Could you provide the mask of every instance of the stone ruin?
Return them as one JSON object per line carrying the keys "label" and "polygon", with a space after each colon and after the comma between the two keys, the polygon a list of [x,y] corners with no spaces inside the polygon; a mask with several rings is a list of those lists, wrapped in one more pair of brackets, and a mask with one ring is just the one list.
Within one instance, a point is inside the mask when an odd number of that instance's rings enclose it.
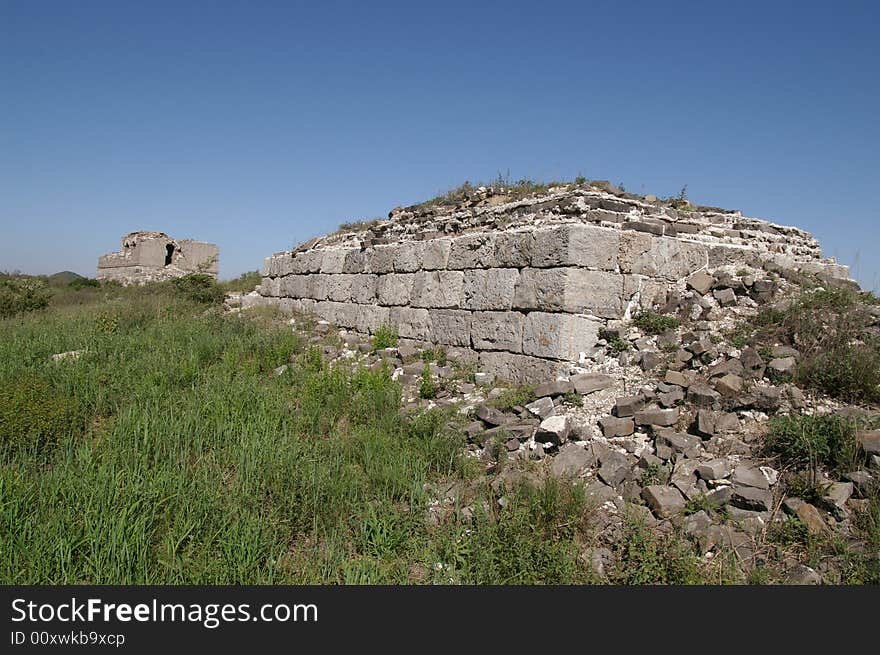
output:
{"label": "stone ruin", "polygon": [[587,363],[604,332],[644,309],[668,306],[689,281],[695,285],[709,270],[746,268],[757,273],[757,285],[748,292],[761,303],[761,277],[769,272],[816,276],[831,283],[849,284],[848,268],[823,257],[818,242],[805,231],[743,216],[740,212],[672,203],[579,185],[563,185],[529,198],[517,198],[505,190],[481,187],[453,206],[432,203],[392,210],[387,220],[371,222],[319,238],[265,259],[259,291],[244,303],[276,305],[284,311],[307,312],[338,326],[368,335],[387,324],[396,328],[403,342],[443,345],[451,357],[478,362],[480,369],[512,383],[538,383],[554,379],[574,365]]}
{"label": "stone ruin", "polygon": [[99,258],[96,279],[117,281],[125,285],[162,281],[195,273],[209,274],[215,278],[218,276],[219,250],[215,244],[190,240],[174,240],[163,232],[149,231],[138,231],[127,234],[122,240],[122,250],[104,255]]}

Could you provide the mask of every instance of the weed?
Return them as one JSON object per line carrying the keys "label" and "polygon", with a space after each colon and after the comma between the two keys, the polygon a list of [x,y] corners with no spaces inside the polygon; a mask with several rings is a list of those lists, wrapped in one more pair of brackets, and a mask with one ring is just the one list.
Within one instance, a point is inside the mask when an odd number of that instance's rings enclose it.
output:
{"label": "weed", "polygon": [[633,324],[641,329],[648,334],[660,334],[669,330],[679,327],[680,321],[673,316],[661,314],[650,310],[645,310],[636,315],[633,319]]}
{"label": "weed", "polygon": [[813,469],[821,465],[840,471],[850,470],[859,458],[858,446],[854,438],[855,427],[853,421],[837,416],[822,416],[792,415],[770,419],[768,434],[765,439],[765,446],[769,453],[777,456],[784,465],[800,469],[805,468]]}
{"label": "weed", "polygon": [[495,399],[491,401],[491,405],[499,409],[508,410],[516,406],[524,406],[534,400],[534,387],[530,385],[520,385],[506,389]]}
{"label": "weed", "polygon": [[437,386],[432,377],[430,366],[426,363],[423,369],[420,380],[419,389],[419,394],[422,399],[432,399],[436,397],[438,391]]}
{"label": "weed", "polygon": [[373,337],[373,347],[374,351],[396,347],[399,339],[397,329],[390,325],[381,325],[376,331]]}

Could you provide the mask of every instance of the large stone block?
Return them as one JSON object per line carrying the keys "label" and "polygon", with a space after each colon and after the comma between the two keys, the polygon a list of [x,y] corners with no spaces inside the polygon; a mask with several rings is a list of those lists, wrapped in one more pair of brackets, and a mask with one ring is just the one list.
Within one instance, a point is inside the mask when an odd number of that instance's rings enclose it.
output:
{"label": "large stone block", "polygon": [[[120,257],[118,253],[111,253],[99,257],[98,267],[100,268],[104,267],[119,266],[126,265],[122,257]],[[267,256],[264,260],[263,265],[260,271],[261,277],[269,277],[273,258]]]}
{"label": "large stone block", "polygon": [[613,319],[620,318],[623,314],[626,304],[624,297],[624,278],[621,274],[602,271],[598,271],[576,268],[569,268],[565,277],[564,310],[571,313],[586,313],[594,316]]}
{"label": "large stone block", "polygon": [[333,249],[327,249],[322,251],[323,255],[321,265],[320,272],[327,274],[342,274],[346,256],[348,251],[345,249],[335,248]]}
{"label": "large stone block", "polygon": [[568,269],[563,268],[545,269],[526,268],[522,270],[516,285],[513,300],[513,308],[527,310],[562,311],[565,305],[565,297]]}
{"label": "large stone block", "polygon": [[508,310],[512,307],[514,291],[519,275],[518,269],[489,269],[487,270],[468,270],[464,272],[463,285],[463,298],[461,306],[466,309],[483,310]]}
{"label": "large stone block", "polygon": [[497,267],[495,255],[495,235],[488,233],[477,233],[464,235],[453,239],[447,267],[454,270],[469,269],[485,269]]}
{"label": "large stone block", "polygon": [[423,244],[421,269],[426,270],[441,270],[447,268],[448,262],[450,256],[452,240],[448,238],[441,238],[425,241]]}
{"label": "large stone block", "polygon": [[378,275],[368,274],[362,274],[358,275],[353,275],[351,281],[351,298],[354,302],[362,304],[370,304],[375,303],[377,297],[378,279]]}
{"label": "large stone block", "polygon": [[495,260],[498,267],[507,268],[524,268],[530,266],[533,254],[535,237],[532,231],[522,231],[518,232],[503,232],[496,235],[495,242]]}
{"label": "large stone block", "polygon": [[327,279],[328,300],[340,302],[349,302],[352,297],[352,284],[354,276],[341,274],[336,275],[329,275]]}
{"label": "large stone block", "polygon": [[482,370],[491,374],[503,381],[519,384],[537,384],[554,380],[559,372],[560,367],[559,363],[549,360],[501,351],[482,351],[479,355],[479,365]]}
{"label": "large stone block", "polygon": [[397,328],[400,337],[429,341],[431,337],[431,320],[427,309],[414,308],[408,307],[393,307],[390,312],[389,319],[390,324]]}
{"label": "large stone block", "polygon": [[472,316],[471,312],[463,310],[433,309],[429,311],[431,325],[431,341],[439,344],[464,347],[469,347],[471,343],[470,338],[471,332]]}
{"label": "large stone block", "polygon": [[394,272],[415,272],[420,270],[422,266],[422,262],[423,242],[403,242],[397,245],[394,261]]}
{"label": "large stone block", "polygon": [[310,276],[296,275],[290,275],[279,279],[279,295],[288,298],[299,298],[308,297],[307,284]]}
{"label": "large stone block", "polygon": [[397,251],[397,247],[393,245],[379,245],[366,251],[367,263],[367,270],[372,273],[377,274],[384,274],[394,272],[394,262]]}
{"label": "large stone block", "polygon": [[367,256],[366,251],[360,250],[348,250],[345,256],[343,266],[343,273],[353,274],[362,273],[367,270]]}
{"label": "large stone block", "polygon": [[464,276],[463,271],[447,271],[422,271],[414,274],[411,303],[412,307],[433,308],[457,308],[461,302]]}
{"label": "large stone block", "polygon": [[588,352],[595,346],[602,323],[585,317],[568,314],[555,314],[539,312],[531,312],[526,316],[523,332],[523,353],[539,357],[578,362],[582,354]]}
{"label": "large stone block", "polygon": [[357,309],[355,329],[359,332],[366,334],[371,334],[376,332],[381,326],[389,324],[390,318],[390,309],[386,307],[382,307],[374,305],[362,305]]}
{"label": "large stone block", "polygon": [[378,301],[380,305],[395,306],[406,305],[410,304],[412,289],[415,277],[415,274],[390,274],[378,276]]}
{"label": "large stone block", "polygon": [[282,277],[290,275],[294,272],[294,258],[292,254],[288,253],[282,253],[281,255],[276,255],[273,259],[277,260],[275,265],[277,273],[277,276]]}
{"label": "large stone block", "polygon": [[708,250],[705,245],[666,237],[655,237],[647,234],[635,232],[621,232],[618,259],[621,272],[638,274],[675,280],[688,276],[708,264]]}
{"label": "large stone block", "polygon": [[312,250],[296,253],[293,259],[291,272],[297,274],[306,274],[317,273],[321,270],[323,259],[323,251]]}
{"label": "large stone block", "polygon": [[278,297],[280,294],[280,278],[271,278],[267,277],[262,279],[259,290],[261,295],[267,297]]}
{"label": "large stone block", "polygon": [[620,235],[617,230],[580,224],[568,224],[555,227],[543,228],[535,231],[531,266],[538,268],[569,266],[577,266],[611,270],[616,270]]}
{"label": "large stone block", "polygon": [[486,312],[474,312],[471,331],[471,342],[474,349],[479,350],[503,350],[516,353],[522,352],[523,317],[522,313],[511,311],[503,312],[490,311]]}
{"label": "large stone block", "polygon": [[305,287],[305,297],[318,301],[327,299],[329,292],[329,281],[333,276],[321,274],[312,274],[307,276],[303,276],[307,281]]}

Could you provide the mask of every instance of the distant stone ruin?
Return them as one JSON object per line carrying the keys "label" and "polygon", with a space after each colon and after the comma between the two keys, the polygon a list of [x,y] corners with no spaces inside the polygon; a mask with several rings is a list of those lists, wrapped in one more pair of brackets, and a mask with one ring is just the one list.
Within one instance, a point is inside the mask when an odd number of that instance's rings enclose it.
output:
{"label": "distant stone ruin", "polygon": [[252,304],[275,304],[284,310],[309,312],[341,327],[368,334],[387,324],[395,327],[403,339],[443,346],[454,356],[477,360],[481,369],[514,383],[548,381],[571,364],[588,360],[604,332],[644,309],[668,306],[686,290],[686,281],[707,271],[747,268],[758,285],[747,290],[756,302],[763,302],[761,286],[769,272],[816,276],[837,283],[848,283],[848,268],[823,257],[818,243],[806,232],[715,208],[677,207],[672,203],[575,185],[564,185],[521,199],[505,190],[479,188],[455,205],[430,203],[391,211],[388,220],[358,225],[267,258],[258,295],[249,299]]}
{"label": "distant stone ruin", "polygon": [[171,279],[194,273],[202,273],[217,277],[219,265],[219,248],[214,244],[190,240],[174,240],[163,232],[149,231],[138,231],[127,234],[122,240],[122,251],[105,254],[98,259],[97,279],[117,281],[125,285],[146,283]]}

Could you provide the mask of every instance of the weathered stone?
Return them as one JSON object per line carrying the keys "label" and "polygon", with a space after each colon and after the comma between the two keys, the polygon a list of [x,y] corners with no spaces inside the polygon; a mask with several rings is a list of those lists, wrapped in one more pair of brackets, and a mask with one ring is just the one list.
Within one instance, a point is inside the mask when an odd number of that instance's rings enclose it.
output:
{"label": "weathered stone", "polygon": [[769,489],[769,482],[761,470],[742,464],[736,467],[731,477],[731,481],[736,485],[761,489]]}
{"label": "weathered stone", "polygon": [[671,409],[647,409],[635,412],[635,424],[642,425],[650,425],[666,427],[674,425],[678,421],[680,413],[678,408]]}
{"label": "weathered stone", "polygon": [[[96,278],[101,280],[118,282],[123,285],[140,285],[150,282],[162,281],[201,272],[217,279],[219,268],[219,248],[214,244],[190,240],[175,240],[163,232],[137,231],[128,234],[122,238],[122,249],[99,257]],[[266,264],[266,276],[279,274],[280,259],[272,258]],[[284,259],[289,260],[289,256],[285,254]]]}
{"label": "weathered stone", "polygon": [[753,487],[734,487],[731,499],[732,504],[739,508],[751,511],[770,511],[773,507],[771,491]]}
{"label": "weathered stone", "polygon": [[701,295],[706,295],[711,289],[715,281],[714,277],[705,271],[699,271],[686,278],[687,287],[694,290]]}
{"label": "weathered stone", "polygon": [[524,354],[553,359],[572,361],[578,361],[583,354],[591,351],[597,340],[600,323],[578,316],[563,314],[553,314],[538,312],[527,313],[524,326],[522,350]]}
{"label": "weathered stone", "polygon": [[707,385],[701,382],[697,382],[689,386],[687,393],[687,400],[698,407],[706,408],[710,408],[722,397],[719,393]]}
{"label": "weathered stone", "polygon": [[700,438],[695,436],[676,432],[664,431],[657,435],[657,442],[669,447],[675,452],[691,457],[695,457],[699,455],[702,443]]}
{"label": "weathered stone", "polygon": [[724,289],[720,289],[713,291],[713,295],[720,305],[724,307],[736,305],[737,303],[737,299],[734,291],[728,287]]}
{"label": "weathered stone", "polygon": [[619,238],[619,232],[611,229],[588,226],[580,224],[568,224],[556,227],[542,228],[535,231],[531,266],[538,268],[569,266],[588,266],[605,270],[612,270],[616,269]]}
{"label": "weathered stone", "polygon": [[528,230],[518,232],[503,232],[496,235],[495,242],[495,259],[497,266],[502,267],[524,268],[530,266],[534,244],[534,234]]}
{"label": "weathered stone", "polygon": [[432,239],[423,243],[421,268],[425,270],[439,270],[446,269],[450,255],[452,240],[445,238],[440,239]]}
{"label": "weathered stone", "polygon": [[682,373],[677,371],[668,370],[664,379],[666,383],[676,385],[685,388],[689,386],[691,381],[689,377]]}
{"label": "weathered stone", "polygon": [[573,268],[568,270],[565,279],[565,286],[563,302],[564,311],[572,313],[582,313],[603,318],[614,319],[622,317],[625,308],[624,291],[624,278],[620,274],[602,271],[594,271],[585,269]]}
{"label": "weathered stone", "polygon": [[479,355],[479,362],[481,367],[501,380],[511,383],[524,384],[534,384],[549,379],[555,378],[558,372],[559,364],[550,360],[500,351],[482,351]]}
{"label": "weathered stone", "polygon": [[463,281],[463,296],[461,304],[461,308],[476,310],[511,310],[514,292],[519,273],[516,269],[490,269],[488,270],[465,270]]}
{"label": "weathered stone", "polygon": [[559,452],[553,459],[550,469],[550,474],[556,477],[573,477],[578,475],[588,468],[595,466],[596,459],[591,450],[575,443],[566,443],[561,447]]}
{"label": "weathered stone", "polygon": [[522,351],[523,315],[516,312],[475,312],[472,317],[471,332],[471,340],[473,347],[477,350],[504,350],[517,353]]}
{"label": "weathered stone", "polygon": [[611,376],[595,373],[587,373],[573,376],[569,379],[574,386],[574,390],[579,394],[586,395],[609,388],[613,385],[614,380]]}
{"label": "weathered stone", "polygon": [[650,485],[642,489],[642,496],[648,505],[658,518],[667,518],[684,510],[686,504],[686,500],[679,490],[672,486]]}
{"label": "weathered stone", "polygon": [[555,409],[554,404],[552,399],[548,397],[544,397],[526,405],[525,408],[533,414],[543,419],[553,415]]}
{"label": "weathered stone", "polygon": [[795,357],[787,357],[783,358],[779,358],[771,360],[768,367],[775,375],[792,375],[796,369],[797,363]]}
{"label": "weathered stone", "polygon": [[730,473],[730,469],[726,460],[718,459],[714,459],[709,461],[700,463],[696,469],[696,473],[704,480],[708,481],[726,478]]}
{"label": "weathered stone", "polygon": [[542,443],[549,442],[558,445],[566,441],[569,435],[571,428],[569,418],[564,415],[548,417],[541,422],[535,436],[535,440]]}
{"label": "weathered stone", "polygon": [[535,387],[534,394],[537,398],[552,396],[560,396],[573,391],[574,387],[570,381],[560,380],[543,383]]}
{"label": "weathered stone", "polygon": [[631,417],[644,406],[645,402],[644,396],[640,395],[633,396],[621,397],[616,399],[614,407],[614,412],[617,417]]}
{"label": "weathered stone", "polygon": [[471,312],[459,310],[437,310],[433,309],[428,311],[431,328],[431,341],[438,344],[467,347],[471,346],[471,330],[472,316]]}
{"label": "weathered stone", "polygon": [[453,239],[447,265],[449,269],[486,269],[498,267],[495,255],[495,246],[494,235],[490,233],[477,233],[464,235]]}
{"label": "weathered stone", "polygon": [[824,534],[828,531],[828,527],[819,510],[814,506],[805,502],[801,502],[796,506],[795,514],[800,521],[805,525],[809,533],[815,535],[820,535]]}
{"label": "weathered stone", "polygon": [[716,390],[722,394],[722,396],[730,397],[735,396],[741,392],[742,392],[744,383],[741,377],[732,374],[728,374],[717,380],[715,386]]}
{"label": "weathered stone", "polygon": [[489,407],[485,405],[480,405],[475,412],[476,417],[491,426],[501,426],[513,421],[512,417],[497,409]]}
{"label": "weathered stone", "polygon": [[615,451],[609,450],[599,457],[601,467],[599,468],[598,475],[601,480],[612,487],[617,488],[631,473],[631,464],[628,458],[624,455]]}
{"label": "weathered stone", "polygon": [[566,306],[566,292],[568,281],[568,269],[540,269],[528,268],[522,270],[517,280],[512,303],[513,309],[551,311],[562,311]]}
{"label": "weathered stone", "polygon": [[422,271],[416,273],[412,284],[411,299],[410,303],[413,307],[424,308],[457,308],[461,302],[464,277],[464,273],[460,271]]}
{"label": "weathered stone", "polygon": [[598,422],[602,430],[604,437],[608,438],[629,436],[634,433],[634,421],[631,417],[621,418],[610,416],[601,418]]}

